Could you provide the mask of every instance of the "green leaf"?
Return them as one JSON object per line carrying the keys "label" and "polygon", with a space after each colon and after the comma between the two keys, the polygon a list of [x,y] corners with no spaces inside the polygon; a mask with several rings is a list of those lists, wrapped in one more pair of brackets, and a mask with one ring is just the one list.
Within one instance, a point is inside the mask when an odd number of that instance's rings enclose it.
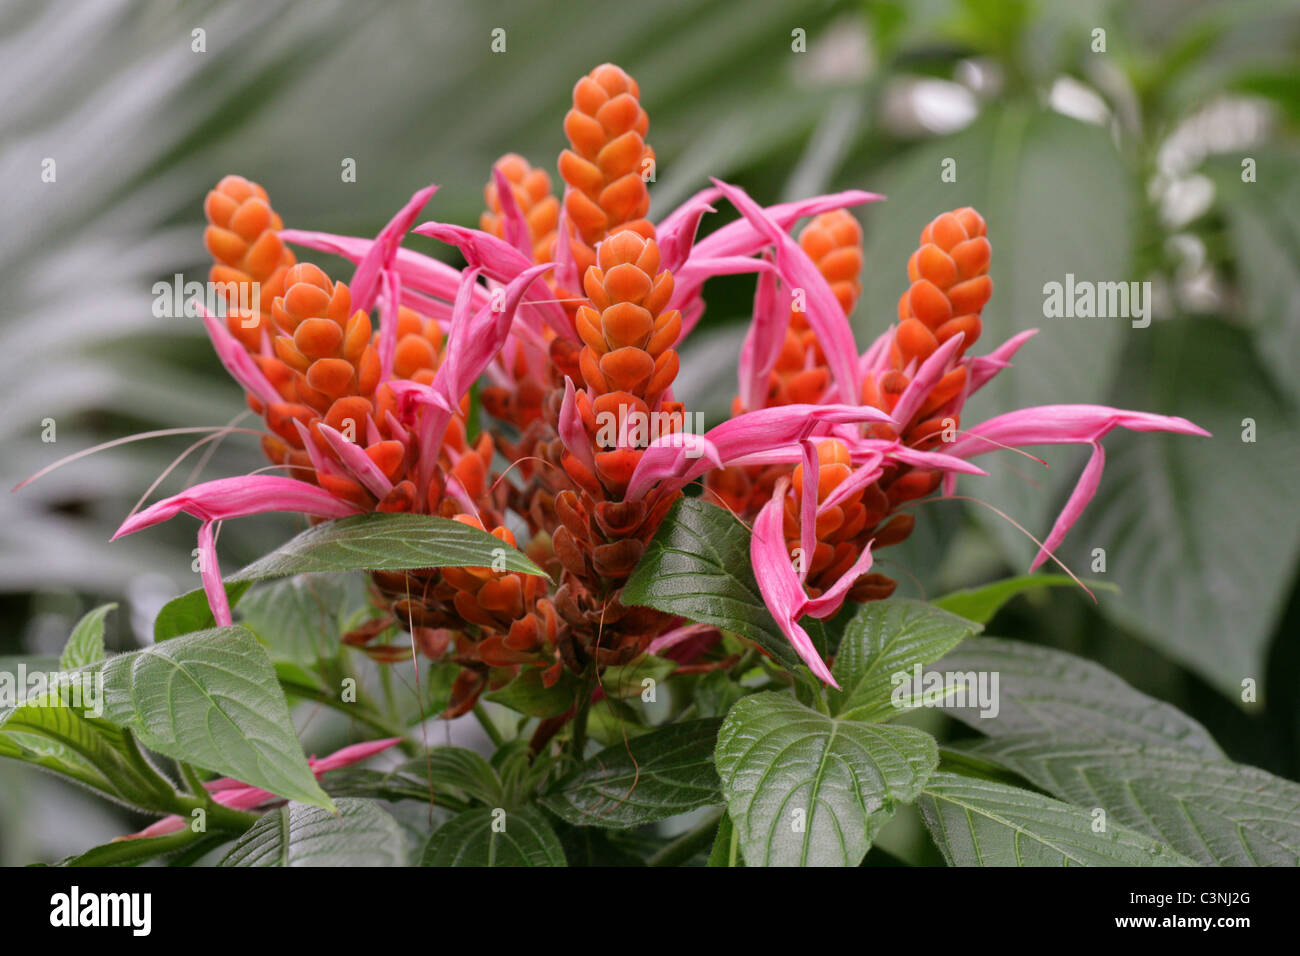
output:
{"label": "green leaf", "polygon": [[[0,755],[17,758],[68,776],[113,798],[144,809],[160,810],[169,809],[176,790],[140,753],[129,732],[109,720],[91,715],[100,705],[107,708],[107,701],[63,696],[55,689],[29,697],[19,706],[0,708]],[[68,679],[98,678],[94,671],[82,671],[75,675],[66,675]],[[89,707],[62,706],[85,702]]]}
{"label": "green leaf", "polygon": [[715,759],[730,813],[746,865],[859,865],[881,827],[892,817],[897,802],[913,802],[938,761],[936,742],[928,733],[909,727],[839,720],[810,709],[781,694],[766,692],[742,699],[727,716],[719,736]]}
{"label": "green leaf", "polygon": [[982,672],[997,676],[998,713],[983,718],[976,708],[945,708],[945,712],[990,737],[1037,734],[1046,740],[1066,733],[1096,741],[1181,749],[1212,758],[1222,757],[1222,752],[1206,729],[1176,708],[1141,693],[1103,667],[1070,654],[1037,645],[986,636],[962,646],[944,658],[935,669],[958,673]]}
{"label": "green leaf", "polygon": [[[908,284],[906,266],[923,227],[940,213],[970,204],[986,218],[993,252],[990,270],[995,292],[982,317],[983,331],[974,350],[981,355],[1026,329],[1040,328],[1007,368],[970,400],[961,417],[963,428],[1001,413],[1031,406],[1071,402],[1106,403],[1124,340],[1148,335],[1153,329],[1133,329],[1125,319],[1045,318],[1043,285],[1073,275],[1080,281],[1125,281],[1143,278],[1132,272],[1131,255],[1137,204],[1134,179],[1108,131],[1022,102],[1009,102],[989,111],[965,130],[906,151],[883,172],[872,171],[870,185],[889,199],[865,208],[868,241],[864,258],[875,266],[864,273],[862,302],[853,314],[859,342],[869,342],[885,331]],[[988,454],[978,460],[990,475],[962,479],[961,492],[991,502],[1040,537],[1050,528],[1054,510],[1077,478],[1074,449],[1046,451],[1051,470],[1035,465],[1027,482],[1025,460],[1012,453]],[[1036,549],[1017,530],[985,508],[971,504],[973,516],[993,533],[1014,566],[1027,566]],[[942,160],[957,160],[957,181],[935,188]]]}
{"label": "green leaf", "polygon": [[[1021,594],[1053,587],[1078,587],[1078,583],[1067,575],[1047,574],[1032,574],[1008,578],[979,587],[955,591],[936,599],[933,603],[937,606],[979,624],[985,624],[1011,599]],[[1088,586],[1095,591],[1100,590],[1118,593],[1120,588],[1109,582],[1087,581]]]}
{"label": "green leaf", "polygon": [[97,663],[105,658],[104,637],[104,621],[108,612],[117,608],[117,603],[109,603],[100,606],[87,613],[76,625],[66,644],[59,661],[61,670],[73,670],[80,667]]}
{"label": "green leaf", "polygon": [[465,748],[446,746],[430,749],[426,756],[407,761],[393,771],[391,775],[400,775],[422,782],[427,799],[429,784],[434,786],[435,801],[439,787],[451,788],[493,807],[504,805],[505,801],[500,780],[496,771],[478,754]]}
{"label": "green leaf", "polygon": [[229,578],[230,583],[313,572],[361,570],[403,570],[450,566],[496,566],[500,569],[546,576],[529,558],[490,534],[462,523],[434,516],[407,514],[368,514],[348,517],[316,525]]}
{"label": "green leaf", "polygon": [[225,627],[179,637],[140,651],[113,657],[103,666],[106,718],[133,731],[144,745],[158,753],[227,775],[277,795],[332,810],[334,805],[319,786],[307,764],[290,719],[287,704],[266,651],[249,631],[240,627]]}
{"label": "green leaf", "polygon": [[508,811],[485,807],[467,811],[456,816],[433,833],[423,853],[421,866],[565,866],[566,862],[561,844],[544,816],[534,808],[526,807]]}
{"label": "green leaf", "polygon": [[687,498],[679,500],[666,516],[620,595],[623,604],[647,606],[697,622],[721,627],[752,640],[788,668],[799,667],[799,659],[770,614],[758,590],[749,558],[750,532],[729,512],[698,499]]}
{"label": "green leaf", "polygon": [[919,802],[923,819],[948,863],[954,866],[1162,866],[1195,865],[1166,845],[1130,829],[1107,821],[1105,833],[1093,832],[1093,812],[1033,792],[985,780],[941,772],[932,775]]}
{"label": "green leaf", "polygon": [[607,695],[614,698],[639,697],[644,691],[643,681],[649,679],[657,684],[667,679],[677,667],[677,662],[669,659],[650,655],[643,656],[625,665],[606,667],[600,675],[600,686]]}
{"label": "green leaf", "polygon": [[615,744],[599,752],[558,784],[556,790],[543,799],[543,805],[572,825],[619,829],[628,828],[658,821],[705,806],[722,804],[718,775],[712,760],[721,720],[715,718],[668,725],[626,742]]}
{"label": "green leaf", "polygon": [[863,604],[846,628],[832,672],[842,690],[828,692],[832,713],[845,719],[881,721],[891,719],[904,711],[891,701],[894,674],[911,672],[914,666],[928,664],[938,659],[962,641],[980,630],[980,626],[949,612],[921,602],[901,598]]}
{"label": "green leaf", "polygon": [[[216,622],[209,605],[205,591],[201,587],[169,600],[160,610],[154,623],[154,639],[156,643],[182,635],[216,627]],[[249,581],[233,583],[228,582],[224,585],[230,607],[235,607],[253,582]]]}
{"label": "green leaf", "polygon": [[1300,865],[1300,786],[1257,769],[1187,751],[1056,736],[1046,738],[1036,734],[1001,737],[969,748],[969,752],[1014,771],[1040,787],[1080,807],[1103,807],[1113,820],[1166,843],[1184,855],[1205,864],[1229,866]]}
{"label": "green leaf", "polygon": [[559,680],[549,688],[543,684],[541,670],[533,667],[524,670],[506,686],[484,695],[485,699],[532,717],[545,718],[560,715],[573,706],[575,679],[568,671],[563,672]]}
{"label": "green leaf", "polygon": [[189,847],[198,842],[193,832],[186,828],[174,833],[153,837],[139,837],[127,840],[119,839],[92,848],[82,853],[61,860],[58,865],[64,867],[133,866],[148,860]]}
{"label": "green leaf", "polygon": [[294,802],[268,812],[244,834],[221,862],[221,866],[363,867],[368,866],[403,866],[407,863],[403,834],[396,821],[373,801],[353,798],[342,798],[337,801],[337,813]]}
{"label": "green leaf", "polygon": [[338,656],[341,635],[357,616],[369,608],[364,574],[348,574],[300,575],[259,585],[243,596],[238,608],[239,621],[255,633],[268,647],[273,658],[293,661],[307,667]]}
{"label": "green leaf", "polygon": [[[1211,432],[1212,437],[1115,432],[1107,440],[1107,469],[1096,496],[1063,545],[1063,560],[1075,567],[1089,567],[1095,547],[1106,549],[1107,577],[1122,584],[1122,594],[1102,601],[1102,610],[1147,639],[1240,704],[1242,678],[1264,678],[1268,644],[1291,590],[1300,556],[1300,508],[1295,508],[1294,482],[1300,467],[1300,419],[1270,387],[1244,333],[1212,319],[1153,323],[1126,356],[1115,406],[1183,416]],[[1242,441],[1245,418],[1254,420],[1256,442]]]}
{"label": "green leaf", "polygon": [[[1294,371],[1300,367],[1300,229],[1293,212],[1300,200],[1300,156],[1269,149],[1251,150],[1250,157],[1256,161],[1258,182],[1242,182],[1241,156],[1213,160],[1206,164],[1215,184],[1218,205],[1228,222],[1234,260],[1241,286],[1243,314],[1253,331],[1252,343],[1261,363],[1270,370],[1273,384],[1287,392],[1293,404],[1300,401],[1300,384]],[[1293,90],[1296,85],[1294,71],[1289,70]]]}

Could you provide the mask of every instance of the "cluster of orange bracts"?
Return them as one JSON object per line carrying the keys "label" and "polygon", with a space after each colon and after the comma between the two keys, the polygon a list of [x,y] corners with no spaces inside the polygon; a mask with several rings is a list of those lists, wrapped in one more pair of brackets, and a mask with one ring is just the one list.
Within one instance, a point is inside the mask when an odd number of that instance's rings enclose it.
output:
{"label": "cluster of orange bracts", "polygon": [[[556,581],[480,567],[373,573],[375,600],[386,612],[344,639],[384,662],[408,656],[406,644],[378,642],[394,626],[410,629],[423,653],[461,665],[448,715],[464,713],[486,687],[504,684],[524,666],[540,667],[548,687],[568,668],[577,671],[632,660],[675,621],[657,611],[621,605],[619,593],[679,490],[625,498],[644,447],[601,437],[606,416],[682,412],[671,396],[683,315],[673,307],[674,275],[662,266],[646,183],[655,162],[636,82],[608,63],[577,82],[564,128],[570,144],[558,160],[564,199],[552,195],[550,176],[513,153],[499,160],[486,190],[481,230],[530,251],[534,263],[571,261],[580,289],[567,289],[557,268],[546,278],[576,334],[569,340],[546,329],[545,375],[524,346],[498,356],[500,375],[481,392],[483,409],[497,422],[470,444],[467,397],[436,449],[419,448],[419,438],[403,425],[395,382],[431,383],[444,355],[444,330],[436,318],[401,305],[389,370],[382,367],[380,335],[366,310],[354,308],[349,288],[314,264],[299,263],[277,234],[283,226],[261,187],[235,175],[222,180],[205,201],[213,282],[260,282],[259,308],[250,314],[231,309],[226,324],[280,398],[276,402],[249,396],[249,406],[266,421],[265,453],[272,462],[364,510],[436,514],[473,524],[514,545],[505,517],[513,509],[530,527],[529,553]],[[958,331],[968,347],[980,333],[979,313],[991,291],[984,223],[972,209],[936,218],[908,266],[913,285],[900,302],[900,324],[891,350],[864,378],[861,401],[889,412],[917,364]],[[846,571],[869,541],[879,548],[908,536],[913,519],[892,513],[898,505],[932,489],[938,475],[895,464],[879,478],[818,515],[806,586],[813,596]],[[861,230],[851,213],[841,208],[812,218],[798,243],[823,276],[846,316],[860,296]],[[822,401],[832,381],[822,346],[802,311],[793,310],[770,379],[766,407]],[[747,520],[770,498],[778,477],[791,474],[796,496],[786,501],[785,532],[793,549],[799,542],[803,466],[721,468],[707,475],[707,492]],[[960,367],[938,384],[899,437],[877,423],[876,435],[925,444],[965,384]],[[819,504],[854,471],[847,449],[833,439],[819,445]],[[582,454],[558,435],[568,382],[586,440]],[[888,596],[895,583],[881,574],[867,574],[849,592],[854,601]],[[516,480],[506,482],[492,467],[498,450],[509,458]],[[512,236],[512,224],[521,221],[528,235]]]}

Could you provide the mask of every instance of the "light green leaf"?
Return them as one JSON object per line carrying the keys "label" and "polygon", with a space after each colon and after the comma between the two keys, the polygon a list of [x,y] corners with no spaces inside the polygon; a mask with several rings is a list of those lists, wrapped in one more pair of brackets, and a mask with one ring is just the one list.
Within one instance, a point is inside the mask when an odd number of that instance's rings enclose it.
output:
{"label": "light green leaf", "polygon": [[568,671],[563,672],[555,684],[550,687],[544,686],[541,669],[529,668],[524,670],[507,685],[484,695],[485,699],[532,717],[545,718],[560,715],[573,705],[575,680]]}
{"label": "light green leaf", "polygon": [[[1059,574],[1031,574],[1004,579],[979,587],[955,591],[934,600],[935,605],[974,622],[985,625],[1009,601],[1018,595],[1052,587],[1079,587],[1078,583],[1067,575]],[[1087,581],[1087,586],[1095,591],[1103,590],[1118,594],[1119,588],[1111,582]]]}
{"label": "light green leaf", "polygon": [[60,670],[71,670],[87,665],[95,664],[104,659],[105,654],[104,641],[104,621],[108,612],[117,608],[117,603],[109,603],[100,606],[87,613],[76,625],[67,642],[60,658]]}
{"label": "light green leaf", "polygon": [[494,560],[498,569],[545,576],[544,572],[522,553],[489,534],[465,524],[440,517],[410,514],[368,514],[348,517],[316,525],[229,578],[230,583],[304,573],[358,570],[401,570],[451,566],[494,566]]}
{"label": "light green leaf", "polygon": [[[69,695],[71,691],[50,690],[27,698],[20,706],[0,708],[0,755],[20,759],[73,778],[113,798],[144,809],[168,810],[175,789],[140,753],[130,733],[109,720],[92,715],[107,701]],[[96,679],[94,671],[82,671],[67,676],[69,680]]]}
{"label": "light green leaf", "polygon": [[[209,605],[205,591],[201,587],[180,595],[164,604],[154,621],[154,641],[158,643],[178,636],[216,627],[216,622]],[[228,582],[224,585],[229,605],[234,609],[253,582]]]}
{"label": "light green leaf", "polygon": [[221,862],[220,866],[351,867],[382,866],[403,866],[407,863],[403,834],[396,821],[373,801],[354,798],[342,798],[337,801],[337,813],[294,802],[268,812],[244,834]]}
{"label": "light green leaf", "polygon": [[435,831],[425,849],[421,866],[566,866],[565,856],[558,839],[543,815],[534,808],[526,807],[508,811],[498,808],[483,807],[461,813]]}
{"label": "light green leaf", "polygon": [[787,696],[767,691],[741,700],[730,712],[719,735],[715,760],[746,865],[859,865],[881,827],[892,817],[897,802],[913,802],[939,760],[933,737],[914,728],[835,719],[805,707]]}
{"label": "light green leaf", "polygon": [[956,615],[921,602],[901,599],[865,603],[856,613],[844,632],[832,672],[842,689],[828,691],[832,712],[843,719],[881,721],[888,720],[904,711],[891,700],[895,673],[910,673],[915,665],[929,664],[981,629],[979,625]]}
{"label": "light green leaf", "polygon": [[624,743],[617,743],[599,752],[557,785],[557,789],[542,800],[543,805],[573,825],[619,829],[633,827],[661,820],[705,806],[723,803],[713,759],[721,719],[708,719],[668,725]]}
{"label": "light green leaf", "polygon": [[943,772],[932,775],[918,804],[925,822],[948,863],[954,866],[1174,866],[1195,864],[1164,844],[1108,820],[1105,832],[1093,832],[1094,817],[1091,811],[1000,783]]}
{"label": "light green leaf", "polygon": [[255,633],[268,648],[273,658],[288,660],[310,668],[321,660],[334,658],[338,654],[340,637],[353,618],[368,607],[364,575],[357,573],[348,574],[300,575],[259,585],[244,595],[238,606],[238,621]]}
{"label": "light green leaf", "polygon": [[759,592],[749,559],[750,533],[735,517],[723,509],[696,498],[679,500],[668,513],[623,590],[620,600],[627,605],[644,605],[700,623],[715,625],[746,637],[756,643],[788,668],[799,667],[799,659],[774,621]]}
{"label": "light green leaf", "polygon": [[287,704],[266,651],[249,631],[240,627],[225,627],[179,637],[140,651],[113,657],[103,667],[106,718],[133,731],[144,745],[160,753],[232,777],[275,794],[332,810],[333,804],[319,786],[307,764],[290,719]]}

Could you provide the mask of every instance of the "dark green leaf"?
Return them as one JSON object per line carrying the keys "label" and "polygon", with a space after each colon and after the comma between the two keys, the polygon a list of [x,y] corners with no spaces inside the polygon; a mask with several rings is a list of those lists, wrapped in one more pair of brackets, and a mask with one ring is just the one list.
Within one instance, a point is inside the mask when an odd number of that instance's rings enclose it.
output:
{"label": "dark green leaf", "polygon": [[983,733],[994,736],[1039,734],[1045,740],[1068,733],[1096,741],[1180,749],[1216,759],[1223,753],[1204,727],[1177,709],[1137,691],[1114,674],[1092,662],[1061,651],[1017,641],[986,637],[967,643],[948,655],[935,667],[946,672],[996,674],[998,680],[997,715],[981,716],[978,708],[946,708],[946,712]]}
{"label": "dark green leaf", "polygon": [[[1115,406],[1182,416],[1209,430],[1213,437],[1118,432],[1107,439],[1107,470],[1097,494],[1063,545],[1063,558],[1075,568],[1089,568],[1094,548],[1106,550],[1107,577],[1121,584],[1121,594],[1101,600],[1101,609],[1201,675],[1226,695],[1240,702],[1243,678],[1263,681],[1268,643],[1291,588],[1300,551],[1300,508],[1295,508],[1294,482],[1300,470],[1300,419],[1270,387],[1245,335],[1215,319],[1156,322],[1127,353]],[[1243,441],[1246,418],[1254,422],[1255,442]]]}
{"label": "dark green leaf", "polygon": [[566,862],[560,842],[542,814],[534,808],[527,807],[511,810],[483,807],[461,813],[433,833],[423,855],[421,866],[565,866]]}
{"label": "dark green leaf", "polygon": [[332,813],[318,807],[292,802],[268,812],[244,834],[221,862],[220,866],[351,867],[407,865],[403,833],[396,821],[373,801],[353,798],[342,798],[337,801],[337,813]]}
{"label": "dark green leaf", "polygon": [[486,532],[449,519],[425,515],[376,513],[348,517],[316,525],[229,578],[232,583],[305,573],[362,570],[403,570],[450,566],[491,567],[537,575],[546,576],[528,557]]}
{"label": "dark green leaf", "polygon": [[726,718],[718,739],[716,762],[728,808],[747,865],[859,865],[881,827],[892,817],[897,802],[912,802],[939,761],[935,741],[929,734],[913,728],[836,719],[805,707],[787,696],[767,691],[741,700]]}
{"label": "dark green leaf", "polygon": [[968,749],[971,753],[1010,769],[1046,790],[1078,806],[1103,808],[1116,821],[1164,842],[1190,858],[1209,865],[1238,866],[1275,865],[1294,867],[1300,864],[1300,785],[1276,777],[1266,772],[1186,750],[1163,749],[1145,745],[1105,743],[1063,735],[1049,737],[1035,734],[995,738]]}
{"label": "dark green leaf", "polygon": [[[214,628],[216,624],[205,592],[201,587],[169,600],[162,608],[155,619],[154,632],[154,642],[161,642],[181,635]],[[251,581],[238,582],[226,582],[225,587],[228,602],[233,609],[251,585]]]}
{"label": "dark green leaf", "polygon": [[726,510],[697,499],[685,498],[676,503],[665,518],[623,591],[621,599],[626,604],[647,606],[697,622],[720,627],[749,638],[790,669],[799,666],[799,659],[773,619],[759,593],[749,558],[750,532]]}
{"label": "dark green leaf", "polygon": [[919,802],[924,820],[948,863],[954,866],[1171,866],[1195,864],[1164,844],[1108,820],[1102,833],[1092,829],[1099,819],[1091,811],[1005,784],[943,772],[932,775]]}
{"label": "dark green leaf", "polygon": [[573,825],[622,829],[650,823],[706,806],[722,803],[713,756],[721,720],[708,719],[668,725],[627,742],[617,743],[599,752],[558,784],[557,789],[542,800],[545,806]]}
{"label": "dark green leaf", "polygon": [[431,782],[436,800],[441,788],[451,788],[492,807],[505,805],[501,782],[496,771],[478,754],[464,748],[446,746],[433,748],[425,756],[409,760],[392,772],[410,779],[422,781],[426,794]]}

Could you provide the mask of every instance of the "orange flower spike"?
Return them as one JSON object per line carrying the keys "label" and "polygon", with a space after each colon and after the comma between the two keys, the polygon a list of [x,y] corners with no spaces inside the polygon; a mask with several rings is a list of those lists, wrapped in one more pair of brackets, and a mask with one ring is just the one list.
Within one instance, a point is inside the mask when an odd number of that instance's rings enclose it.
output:
{"label": "orange flower spike", "polygon": [[965,333],[962,349],[963,353],[977,340],[982,330],[980,313],[992,294],[992,282],[987,273],[991,256],[991,247],[987,239],[985,222],[973,208],[965,207],[938,216],[922,230],[920,248],[909,258],[908,271],[911,286],[899,301],[899,324],[893,351],[895,367],[904,368],[914,359],[923,361],[940,345],[959,332]]}
{"label": "orange flower spike", "polygon": [[[257,282],[260,286],[260,301],[252,304],[256,314],[244,316],[233,312],[226,318],[229,331],[252,353],[260,352],[262,341],[262,315],[270,312],[274,298],[283,293],[285,273],[297,262],[293,252],[286,247],[277,234],[284,224],[270,205],[266,191],[259,185],[239,176],[224,177],[207,196],[204,206],[208,224],[204,236],[205,245],[215,261],[209,273],[210,282],[224,284],[231,283],[246,284]],[[237,304],[238,291],[233,298],[227,290],[227,301]]]}
{"label": "orange flower spike", "polygon": [[600,244],[598,263],[587,270],[583,283],[591,304],[578,308],[575,322],[585,345],[578,360],[593,396],[619,391],[641,399],[651,410],[678,373],[678,358],[672,347],[681,331],[681,315],[677,310],[663,311],[673,292],[673,277],[668,271],[657,272],[660,260],[657,242],[625,229]]}
{"label": "orange flower spike", "polygon": [[[511,153],[499,158],[493,167],[502,172],[510,183],[515,202],[523,214],[528,225],[535,262],[550,261],[558,225],[559,203],[553,194],[549,175],[541,168],[532,166],[521,156]],[[480,229],[499,238],[506,239],[499,192],[495,181],[490,181],[485,187],[484,194],[486,209],[480,216]]]}
{"label": "orange flower spike", "polygon": [[273,322],[282,333],[274,341],[275,355],[297,373],[297,399],[324,415],[334,402],[345,397],[358,395],[370,398],[377,386],[380,373],[378,353],[372,342],[373,333],[370,319],[363,311],[351,312],[351,297],[346,283],[332,281],[319,267],[306,263],[293,266],[285,275],[286,291],[272,305]]}
{"label": "orange flower spike", "polygon": [[619,229],[628,228],[646,237],[654,236],[654,227],[645,218],[649,208],[648,175],[653,172],[654,151],[644,142],[650,120],[639,102],[639,88],[635,80],[614,64],[603,64],[578,81],[573,90],[573,104],[564,121],[564,130],[572,148],[562,151],[557,168],[567,187],[564,200],[565,210],[577,233],[573,246],[580,271],[593,262],[592,246]]}

